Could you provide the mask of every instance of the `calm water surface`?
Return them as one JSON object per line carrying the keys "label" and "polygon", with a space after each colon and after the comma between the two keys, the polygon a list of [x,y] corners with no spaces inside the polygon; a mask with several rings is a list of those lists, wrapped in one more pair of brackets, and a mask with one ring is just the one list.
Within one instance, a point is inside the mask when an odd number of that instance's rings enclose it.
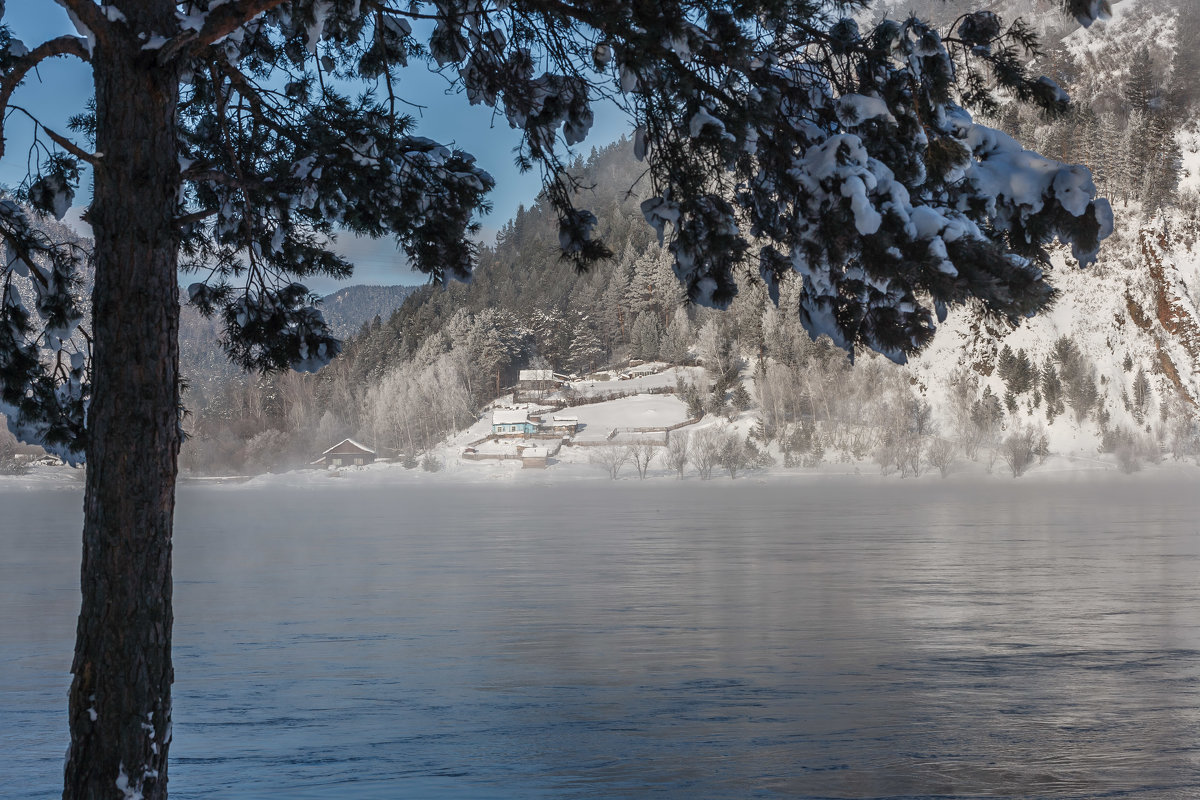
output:
{"label": "calm water surface", "polygon": [[[828,479],[809,482],[512,484],[310,488],[184,487],[180,492],[176,543],[176,687],[171,793],[173,798],[1076,797],[1196,798],[1200,784],[1200,492],[1182,480],[1039,484],[1031,477],[985,484]],[[74,490],[6,491],[0,486],[0,798],[55,797],[66,743],[65,700],[78,596],[80,494]]]}

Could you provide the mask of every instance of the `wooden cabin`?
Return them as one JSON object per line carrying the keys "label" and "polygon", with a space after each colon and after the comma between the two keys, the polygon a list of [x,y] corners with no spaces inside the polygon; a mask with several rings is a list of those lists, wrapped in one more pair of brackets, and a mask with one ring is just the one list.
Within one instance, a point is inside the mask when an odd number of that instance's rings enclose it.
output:
{"label": "wooden cabin", "polygon": [[375,451],[351,439],[347,438],[322,453],[321,458],[313,462],[313,465],[322,465],[326,467],[362,466],[373,463],[376,457]]}
{"label": "wooden cabin", "polygon": [[551,369],[528,369],[519,371],[517,388],[521,391],[536,391],[543,392],[557,390],[559,383]]}

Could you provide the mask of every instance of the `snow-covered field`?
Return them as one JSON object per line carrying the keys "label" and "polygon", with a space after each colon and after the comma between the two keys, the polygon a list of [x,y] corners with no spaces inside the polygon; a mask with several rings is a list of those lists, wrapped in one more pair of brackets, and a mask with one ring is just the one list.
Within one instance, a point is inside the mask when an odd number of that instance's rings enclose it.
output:
{"label": "snow-covered field", "polygon": [[672,394],[656,395],[638,395],[602,403],[578,406],[558,412],[578,417],[581,427],[579,434],[576,438],[581,441],[594,441],[607,439],[610,432],[619,428],[665,428],[687,420],[686,405]]}
{"label": "snow-covered field", "polygon": [[[605,394],[609,392],[644,392],[654,388],[675,387],[678,378],[682,377],[686,381],[695,380],[703,374],[703,369],[698,367],[669,367],[665,364],[656,364],[652,363],[620,371],[615,370],[605,374],[613,376],[608,380],[585,380],[573,381],[569,384],[573,390],[584,395]],[[619,378],[623,374],[631,376],[624,379]]]}

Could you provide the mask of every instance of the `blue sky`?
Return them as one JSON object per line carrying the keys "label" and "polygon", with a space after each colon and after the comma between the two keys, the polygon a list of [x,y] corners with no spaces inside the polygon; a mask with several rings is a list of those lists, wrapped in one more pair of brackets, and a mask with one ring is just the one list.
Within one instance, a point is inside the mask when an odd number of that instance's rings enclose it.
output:
{"label": "blue sky", "polygon": [[[483,107],[469,105],[463,96],[447,95],[447,80],[418,64],[402,73],[397,91],[408,101],[424,107],[408,111],[417,119],[416,133],[473,153],[481,166],[495,176],[497,185],[490,197],[494,211],[482,219],[484,240],[490,241],[497,229],[514,214],[520,204],[530,205],[541,187],[537,172],[521,175],[513,165],[513,149],[520,139],[503,118]],[[67,118],[81,110],[92,93],[90,68],[72,59],[48,60],[14,95],[13,102],[27,109],[49,125],[65,131]],[[393,240],[362,240],[340,235],[337,249],[356,264],[355,274],[347,284],[407,284],[423,282],[424,276],[407,270]],[[75,32],[65,12],[52,0],[9,0],[4,20],[14,35],[32,47],[51,37]],[[25,178],[32,126],[19,114],[13,114],[6,124],[6,152],[0,163],[0,183],[13,186]],[[628,122],[615,110],[597,108],[596,122],[588,139],[578,149],[582,154],[616,139],[629,130]],[[321,293],[332,291],[338,283],[312,280],[310,288]],[[83,204],[90,193],[90,182],[85,182],[79,199]]]}

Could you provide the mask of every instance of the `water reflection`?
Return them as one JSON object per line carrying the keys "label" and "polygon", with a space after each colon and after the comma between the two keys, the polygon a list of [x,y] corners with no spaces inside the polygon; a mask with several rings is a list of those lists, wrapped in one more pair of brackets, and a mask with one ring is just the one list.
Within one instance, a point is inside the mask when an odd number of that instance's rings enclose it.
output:
{"label": "water reflection", "polygon": [[[1200,548],[1188,489],[1140,481],[1101,485],[860,481],[616,484],[300,490],[219,487],[182,493],[177,536],[176,719],[172,792],[174,797],[318,797],[335,788],[344,797],[1094,797],[1098,796],[1191,797],[1200,792]],[[72,530],[65,557],[34,546],[30,535],[4,532],[4,547],[22,554],[24,569],[4,569],[0,664],[18,677],[2,685],[21,702],[0,706],[0,740],[31,785],[53,788],[44,747],[61,753],[62,670],[22,651],[69,654],[77,551]],[[36,606],[47,609],[36,627],[15,620]],[[13,720],[38,730],[14,735]]]}

